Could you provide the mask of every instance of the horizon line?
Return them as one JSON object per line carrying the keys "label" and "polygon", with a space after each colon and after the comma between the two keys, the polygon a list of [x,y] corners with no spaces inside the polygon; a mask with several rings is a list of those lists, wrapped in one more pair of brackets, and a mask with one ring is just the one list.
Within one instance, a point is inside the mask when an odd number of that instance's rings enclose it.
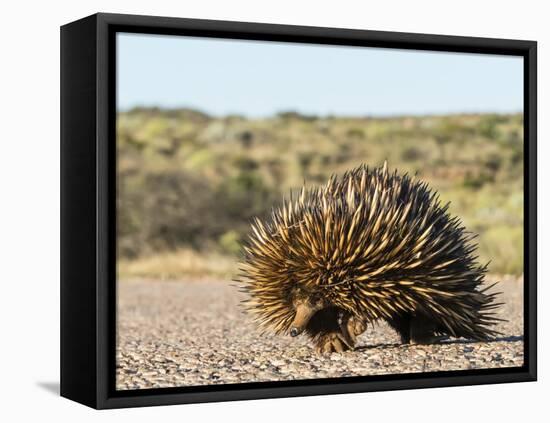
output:
{"label": "horizon line", "polygon": [[243,113],[227,113],[223,114],[207,112],[204,109],[186,106],[137,105],[130,107],[117,107],[116,113],[129,113],[142,110],[169,112],[187,111],[205,115],[206,117],[219,119],[223,118],[236,117],[242,118],[248,120],[257,120],[275,118],[285,114],[294,115],[298,117],[313,119],[347,118],[351,119],[372,118],[393,118],[416,117],[435,117],[458,116],[493,115],[524,115],[524,110],[506,111],[498,110],[458,111],[414,113],[401,112],[389,113],[342,114],[334,113],[323,113],[325,114],[303,112],[292,108],[279,110],[267,115],[250,115]]}

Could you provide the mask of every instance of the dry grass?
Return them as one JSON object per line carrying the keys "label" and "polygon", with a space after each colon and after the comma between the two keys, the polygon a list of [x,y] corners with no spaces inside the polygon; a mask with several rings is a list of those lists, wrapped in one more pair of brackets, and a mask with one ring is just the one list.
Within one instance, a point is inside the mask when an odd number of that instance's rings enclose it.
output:
{"label": "dry grass", "polygon": [[237,270],[237,262],[234,258],[215,253],[203,253],[188,249],[180,249],[176,251],[161,253],[130,260],[120,258],[118,261],[117,271],[119,279],[153,279],[167,280],[179,278],[183,275],[194,278],[214,277],[223,278],[232,278],[235,274]]}

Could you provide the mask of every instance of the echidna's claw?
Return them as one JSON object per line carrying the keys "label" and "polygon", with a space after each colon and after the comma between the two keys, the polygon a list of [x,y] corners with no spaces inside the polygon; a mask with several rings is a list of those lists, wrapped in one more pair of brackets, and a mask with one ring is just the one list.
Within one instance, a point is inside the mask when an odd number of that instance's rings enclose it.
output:
{"label": "echidna's claw", "polygon": [[321,354],[325,354],[335,352],[341,353],[342,352],[353,349],[353,344],[348,344],[348,341],[344,335],[340,332],[330,332],[322,335],[319,335],[315,341],[316,351]]}
{"label": "echidna's claw", "polygon": [[338,353],[346,351],[345,350],[345,348],[342,342],[337,338],[332,342],[332,346],[335,352],[339,352]]}

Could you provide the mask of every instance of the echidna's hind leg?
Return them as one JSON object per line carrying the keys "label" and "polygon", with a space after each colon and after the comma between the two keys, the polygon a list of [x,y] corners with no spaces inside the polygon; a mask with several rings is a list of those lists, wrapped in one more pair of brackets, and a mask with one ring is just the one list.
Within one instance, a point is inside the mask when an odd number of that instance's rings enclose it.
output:
{"label": "echidna's hind leg", "polygon": [[417,344],[427,344],[436,343],[449,338],[445,335],[436,335],[437,325],[430,319],[424,316],[420,315],[411,318],[410,323],[410,342]]}
{"label": "echidna's hind leg", "polygon": [[408,314],[396,316],[386,322],[397,332],[400,337],[401,343],[405,344],[409,344],[411,341],[411,316]]}
{"label": "echidna's hind leg", "polygon": [[402,315],[396,316],[388,320],[389,325],[399,334],[402,344],[429,344],[438,342],[447,339],[449,336],[436,334],[437,330],[437,325],[430,319],[422,315],[417,315],[406,314]]}

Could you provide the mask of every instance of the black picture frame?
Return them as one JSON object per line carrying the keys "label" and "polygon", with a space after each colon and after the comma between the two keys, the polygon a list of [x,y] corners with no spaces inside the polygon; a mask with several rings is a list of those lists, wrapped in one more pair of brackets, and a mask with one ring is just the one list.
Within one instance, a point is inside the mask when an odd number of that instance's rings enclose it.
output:
{"label": "black picture frame", "polygon": [[[61,395],[96,409],[344,393],[529,381],[537,380],[536,271],[536,155],[537,123],[537,43],[527,41],[327,28],[142,16],[98,13],[61,27]],[[521,56],[524,60],[524,217],[524,338],[525,354],[523,367],[509,368],[293,381],[119,391],[115,390],[116,257],[115,250],[115,118],[116,114],[115,81],[116,50],[115,37],[116,32],[181,35],[239,39],[457,52],[484,53]]]}

